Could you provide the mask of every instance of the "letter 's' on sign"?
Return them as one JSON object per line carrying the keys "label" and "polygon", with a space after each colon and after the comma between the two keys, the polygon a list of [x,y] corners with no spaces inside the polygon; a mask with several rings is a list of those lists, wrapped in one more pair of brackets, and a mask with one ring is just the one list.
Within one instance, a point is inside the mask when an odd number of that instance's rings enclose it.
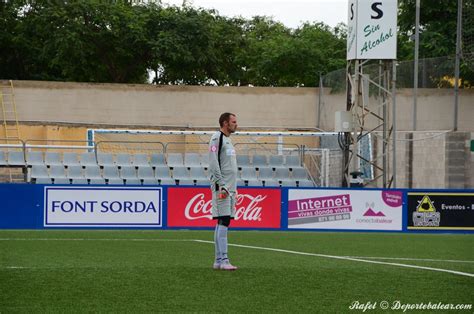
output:
{"label": "letter 's' on sign", "polygon": [[348,24],[347,47],[347,60],[360,59],[396,59],[397,45],[397,13],[398,7],[397,0],[348,0]]}

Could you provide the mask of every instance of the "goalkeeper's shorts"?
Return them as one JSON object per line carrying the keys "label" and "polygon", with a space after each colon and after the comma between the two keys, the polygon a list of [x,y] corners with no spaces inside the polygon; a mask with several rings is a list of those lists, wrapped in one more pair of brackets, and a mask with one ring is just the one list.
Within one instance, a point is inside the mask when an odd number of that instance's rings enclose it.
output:
{"label": "goalkeeper's shorts", "polygon": [[214,191],[213,189],[212,194],[212,213],[213,219],[217,219],[218,217],[225,216],[229,216],[233,219],[235,215],[236,193],[232,192],[225,198],[219,198],[219,191]]}

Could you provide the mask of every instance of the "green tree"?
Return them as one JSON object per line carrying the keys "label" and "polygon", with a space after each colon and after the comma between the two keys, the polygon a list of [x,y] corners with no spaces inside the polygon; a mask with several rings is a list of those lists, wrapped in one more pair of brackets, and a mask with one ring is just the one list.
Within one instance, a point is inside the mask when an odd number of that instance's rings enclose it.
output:
{"label": "green tree", "polygon": [[5,31],[0,34],[0,74],[2,78],[96,82],[143,83],[147,81],[149,70],[153,73],[153,82],[159,84],[287,86],[313,86],[318,84],[319,74],[343,67],[345,63],[345,28],[341,24],[333,30],[322,23],[305,24],[294,31],[267,17],[256,17],[250,20],[222,17],[212,10],[183,6],[164,7],[153,2],[137,5],[124,1],[77,0],[69,2],[41,0],[0,1],[0,26]]}
{"label": "green tree", "polygon": [[[420,4],[420,26],[419,30],[420,34],[419,55],[419,59],[426,58],[452,56],[456,54],[456,38],[458,1],[446,0],[423,0]],[[413,51],[414,47],[413,39],[415,31],[415,24],[416,0],[399,0],[399,14],[398,18],[399,32],[403,39],[399,41],[399,45],[405,52],[412,51],[403,56],[405,59],[414,59]],[[438,72],[441,73],[439,78],[432,78],[436,81],[442,80],[443,73],[448,76],[454,76],[453,60],[449,60],[443,64],[438,64]],[[469,86],[474,80],[474,73],[464,61],[461,65],[461,75],[465,86]],[[463,32],[470,33],[474,33],[474,25],[465,22]],[[473,0],[463,0],[464,8],[471,7],[474,5]]]}
{"label": "green tree", "polygon": [[8,63],[9,58],[14,55],[19,65],[10,77],[21,79],[53,80],[130,83],[146,82],[146,61],[149,51],[143,29],[145,22],[146,8],[142,6],[132,6],[124,2],[118,2],[112,5],[99,1],[75,1],[68,3],[52,1],[37,1],[18,5],[11,4],[8,9],[11,13],[9,17],[10,23],[13,27],[13,40],[1,42],[12,49],[12,55],[3,57],[0,64]]}
{"label": "green tree", "polygon": [[295,30],[288,29],[282,24],[265,17],[256,17],[245,26],[245,33],[248,47],[243,51],[244,55],[245,72],[248,83],[257,86],[314,86],[318,83],[319,73],[325,73],[343,67],[345,63],[345,42],[343,30],[340,26],[335,32],[331,30],[328,26],[321,23],[311,24],[307,23]]}

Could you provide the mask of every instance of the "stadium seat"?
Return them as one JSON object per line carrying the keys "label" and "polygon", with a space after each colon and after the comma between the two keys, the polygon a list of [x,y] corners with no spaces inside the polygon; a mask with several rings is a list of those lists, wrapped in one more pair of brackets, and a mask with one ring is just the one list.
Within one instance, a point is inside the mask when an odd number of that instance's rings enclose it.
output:
{"label": "stadium seat", "polygon": [[67,170],[67,177],[74,180],[75,179],[85,179],[84,174],[82,166],[78,165],[70,165]]}
{"label": "stadium seat", "polygon": [[308,179],[308,174],[306,169],[304,168],[296,168],[292,170],[292,175],[293,179],[298,180],[303,180]]}
{"label": "stadium seat", "polygon": [[208,177],[205,172],[204,168],[203,168],[200,166],[196,167],[191,167],[190,170],[190,177],[195,180],[207,179]]}
{"label": "stadium seat", "polygon": [[241,179],[244,180],[248,181],[249,180],[256,180],[257,178],[257,174],[255,168],[242,168],[241,175]]}
{"label": "stadium seat", "polygon": [[202,167],[207,168],[209,167],[209,154],[207,153],[205,153],[200,155],[200,162]]}
{"label": "stadium seat", "polygon": [[19,151],[14,151],[12,152],[8,152],[7,157],[7,164],[10,166],[25,166],[26,164],[25,160],[25,156],[23,152]]}
{"label": "stadium seat", "polygon": [[80,164],[83,166],[88,166],[97,165],[97,161],[96,158],[95,153],[91,152],[86,152],[88,153],[82,153],[80,156]]}
{"label": "stadium seat", "polygon": [[155,170],[155,178],[158,179],[171,179],[170,171],[168,167],[169,166],[163,165],[162,166],[156,167]]}
{"label": "stadium seat", "polygon": [[195,153],[185,153],[184,160],[184,165],[187,167],[196,167],[201,166],[201,162],[199,154]]}
{"label": "stadium seat", "polygon": [[147,179],[143,179],[143,185],[159,185],[159,183],[157,179],[151,178],[145,178]]}
{"label": "stadium seat", "polygon": [[8,165],[7,161],[6,154],[4,151],[0,151],[0,166],[4,166]]}
{"label": "stadium seat", "polygon": [[237,164],[239,168],[246,167],[251,167],[250,159],[249,155],[238,155],[236,156],[237,162]]}
{"label": "stadium seat", "polygon": [[66,172],[64,166],[60,165],[54,165],[50,167],[50,177],[54,179],[65,178],[67,178]]}
{"label": "stadium seat", "polygon": [[286,180],[290,179],[290,173],[288,168],[277,168],[275,171],[275,179],[282,181],[282,180]]}
{"label": "stadium seat", "polygon": [[35,181],[36,184],[52,184],[52,180],[51,178],[47,178],[41,177],[43,178],[37,178]]}
{"label": "stadium seat", "polygon": [[107,180],[107,184],[110,185],[124,185],[124,180],[120,178],[116,177],[118,178],[113,177],[115,178],[110,178]]}
{"label": "stadium seat", "polygon": [[176,181],[174,179],[168,178],[163,178],[161,179],[160,180],[160,185],[176,185]]}
{"label": "stadium seat", "polygon": [[165,158],[163,154],[152,154],[150,157],[150,165],[153,167],[167,166],[166,163]]}
{"label": "stadium seat", "polygon": [[152,167],[150,166],[140,166],[138,169],[138,178],[145,180],[149,179],[154,180],[155,180],[155,175]]}
{"label": "stadium seat", "polygon": [[116,155],[116,160],[115,165],[119,166],[120,167],[128,166],[132,165],[132,163],[130,154],[126,153],[120,153]]}
{"label": "stadium seat", "polygon": [[77,185],[86,185],[88,184],[88,180],[84,178],[73,178],[72,180],[72,184]]}
{"label": "stadium seat", "polygon": [[26,155],[26,163],[28,166],[39,165],[43,165],[45,164],[44,161],[43,153],[38,151],[34,151],[32,152],[27,152]]}
{"label": "stadium seat", "polygon": [[169,167],[174,168],[172,167],[184,166],[183,159],[183,157],[181,153],[169,153],[167,156],[167,163]]}
{"label": "stadium seat", "polygon": [[259,170],[259,174],[258,178],[261,180],[264,180],[273,179],[274,175],[273,169],[271,168],[266,167],[264,168],[260,168]]}
{"label": "stadium seat", "polygon": [[251,187],[249,186],[259,187],[263,186],[263,182],[261,180],[255,179],[257,180],[249,180],[247,186]]}
{"label": "stadium seat", "polygon": [[295,180],[282,180],[281,182],[281,186],[284,187],[296,187],[297,185]]}
{"label": "stadium seat", "polygon": [[61,156],[62,155],[58,152],[46,152],[45,155],[45,164],[49,166],[56,165],[60,165],[62,166],[63,164]]}
{"label": "stadium seat", "polygon": [[300,157],[296,155],[288,155],[290,156],[286,156],[286,158],[285,165],[289,168],[295,168],[302,167],[300,159]]}
{"label": "stadium seat", "polygon": [[58,184],[67,185],[71,184],[71,181],[67,178],[53,178],[53,184]]}
{"label": "stadium seat", "polygon": [[264,186],[267,187],[280,187],[280,185],[278,181],[273,179],[268,179],[270,180],[265,180],[264,182]]}
{"label": "stadium seat", "polygon": [[284,156],[282,155],[271,155],[269,161],[269,166],[273,168],[279,168],[284,167]]}
{"label": "stadium seat", "polygon": [[150,164],[148,158],[149,157],[145,154],[135,154],[132,161],[133,165],[137,167],[149,166]]}
{"label": "stadium seat", "polygon": [[190,179],[190,174],[187,168],[183,166],[175,166],[173,170],[173,176],[172,174],[173,179],[177,180],[186,179]]}
{"label": "stadium seat", "polygon": [[125,182],[126,185],[141,185],[141,180],[140,180],[137,178],[128,178],[130,179],[126,179]]}
{"label": "stadium seat", "polygon": [[97,156],[97,164],[102,167],[109,166],[115,166],[113,155],[109,153],[98,153]]}
{"label": "stadium seat", "polygon": [[63,155],[63,164],[68,167],[73,166],[80,165],[78,158],[78,154],[73,152],[65,152]]}
{"label": "stadium seat", "polygon": [[196,181],[196,185],[199,186],[204,186],[209,187],[210,185],[210,180],[206,179],[207,180],[201,179],[197,180]]}
{"label": "stadium seat", "polygon": [[101,178],[92,178],[94,179],[90,179],[89,184],[94,185],[104,185],[106,184],[105,179]]}
{"label": "stadium seat", "polygon": [[[86,167],[84,173],[85,178],[89,179],[92,181],[94,179],[103,179],[101,175],[99,166],[97,165],[90,165]],[[104,183],[105,185],[105,180]],[[100,184],[102,183],[97,183]]]}
{"label": "stadium seat", "polygon": [[178,182],[179,184],[177,185],[184,186],[193,186],[194,184],[194,180],[190,179],[179,179]]}
{"label": "stadium seat", "polygon": [[37,179],[40,178],[50,178],[47,167],[43,164],[44,165],[33,165],[31,169],[31,178]]}
{"label": "stadium seat", "polygon": [[109,165],[105,165],[103,169],[103,172],[102,177],[105,179],[116,179],[120,178],[119,172],[117,166]]}
{"label": "stadium seat", "polygon": [[252,163],[253,167],[257,168],[264,167],[268,165],[267,161],[267,157],[264,155],[254,155],[252,159]]}
{"label": "stadium seat", "polygon": [[298,187],[314,187],[314,185],[312,181],[310,180],[302,180],[298,182]]}
{"label": "stadium seat", "polygon": [[123,179],[127,180],[127,181],[131,179],[136,180],[138,180],[137,173],[134,166],[129,165],[127,166],[122,166],[122,168],[120,170],[120,177]]}

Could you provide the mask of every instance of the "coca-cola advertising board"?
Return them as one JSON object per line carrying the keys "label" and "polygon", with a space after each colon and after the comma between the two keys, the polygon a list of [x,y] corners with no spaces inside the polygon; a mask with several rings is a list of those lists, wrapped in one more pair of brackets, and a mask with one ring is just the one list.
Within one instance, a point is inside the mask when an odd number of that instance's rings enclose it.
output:
{"label": "coca-cola advertising board", "polygon": [[[231,224],[232,227],[247,228],[280,228],[281,224],[281,193],[280,189],[268,189],[262,188],[258,189],[246,188],[242,188],[238,190],[238,195],[236,201],[236,215]],[[216,222],[212,218],[212,196],[209,188],[168,187],[168,212],[167,223],[168,227],[214,227]]]}

